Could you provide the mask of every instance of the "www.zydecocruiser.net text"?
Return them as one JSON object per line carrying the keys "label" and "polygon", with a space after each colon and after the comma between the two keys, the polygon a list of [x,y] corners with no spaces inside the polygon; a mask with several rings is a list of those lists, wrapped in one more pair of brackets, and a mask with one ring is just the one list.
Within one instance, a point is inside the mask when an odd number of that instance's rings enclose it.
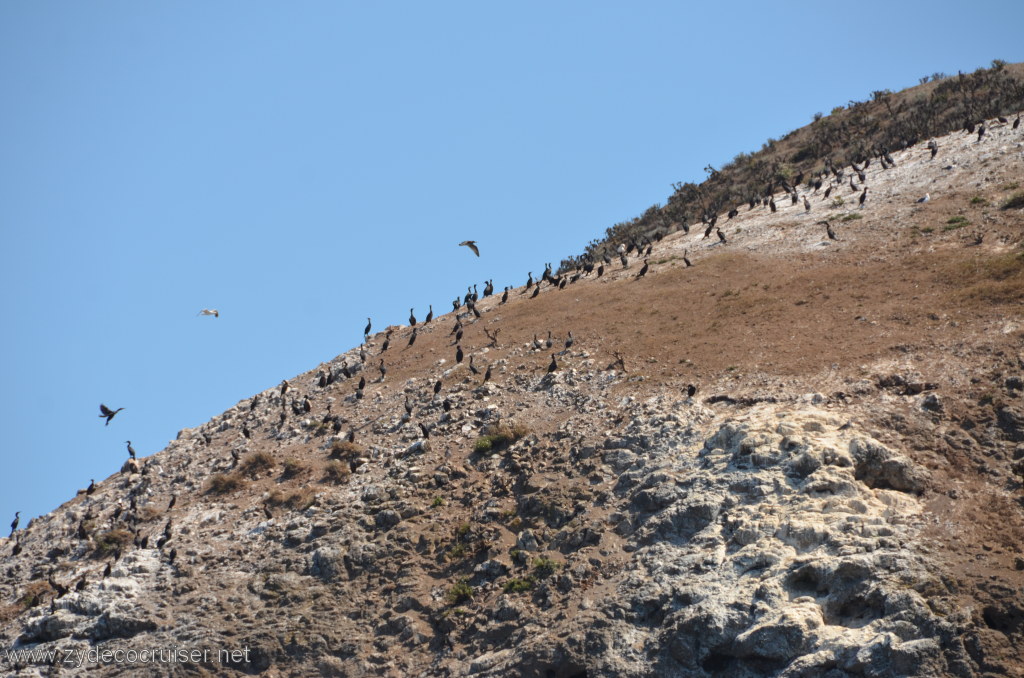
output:
{"label": "www.zydecocruiser.net text", "polygon": [[26,665],[33,664],[56,665],[80,668],[88,664],[148,665],[153,664],[209,664],[213,663],[228,664],[248,663],[250,649],[246,647],[232,650],[224,649],[195,649],[173,646],[171,647],[135,649],[66,649],[56,648],[44,650],[38,649],[4,650],[0,652],[0,657],[5,663],[13,665]]}

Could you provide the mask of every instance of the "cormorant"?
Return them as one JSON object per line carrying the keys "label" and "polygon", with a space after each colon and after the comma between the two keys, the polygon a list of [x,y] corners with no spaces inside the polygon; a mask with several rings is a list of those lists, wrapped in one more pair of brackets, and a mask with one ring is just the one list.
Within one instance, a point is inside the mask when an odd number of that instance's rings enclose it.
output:
{"label": "cormorant", "polygon": [[978,137],[977,141],[980,142],[982,139],[986,131],[986,127],[983,121],[978,128]]}
{"label": "cormorant", "polygon": [[91,482],[89,486],[86,491],[86,494],[89,495],[93,494],[95,490],[95,483],[94,479],[91,479]]}
{"label": "cormorant", "polygon": [[869,188],[865,187],[858,201],[861,208],[863,207],[865,203],[868,190],[868,189]]}
{"label": "cormorant", "polygon": [[348,443],[354,443],[355,441],[355,431],[353,428],[349,433],[346,439]]}
{"label": "cormorant", "polygon": [[688,267],[692,266],[692,262],[687,258],[688,250],[687,248],[682,256],[682,257],[686,267]]}
{"label": "cormorant", "polygon": [[527,290],[529,289],[533,286],[534,282],[532,276],[532,272],[529,272],[529,275],[528,280],[525,286]]}
{"label": "cormorant", "polygon": [[450,412],[452,405],[451,406],[451,401],[447,398],[445,398],[442,404],[443,410],[446,412]]}
{"label": "cormorant", "polygon": [[131,459],[136,459],[136,452],[132,445],[130,440],[126,441],[127,446],[127,450]]}
{"label": "cormorant", "polygon": [[572,334],[571,329],[568,333],[568,337],[565,341],[564,346],[565,350],[569,350],[573,346],[574,342],[574,338]]}
{"label": "cormorant", "polygon": [[439,378],[435,383],[433,389],[434,394],[437,395],[441,391],[442,387],[442,382]]}
{"label": "cormorant", "polygon": [[105,405],[106,404],[102,404],[98,407],[100,407],[101,414],[97,416],[102,418],[105,417],[106,421],[105,425],[109,425],[112,418],[119,412],[124,409],[123,407],[112,410]]}
{"label": "cormorant", "polygon": [[500,303],[503,304],[507,302],[509,294],[509,288],[506,286],[502,296],[501,299]]}
{"label": "cormorant", "polygon": [[727,240],[726,237],[723,232],[719,229],[716,230],[719,239],[723,244],[727,244]]}
{"label": "cormorant", "polygon": [[379,366],[380,376],[380,381],[383,382],[386,376],[387,369],[382,358]]}
{"label": "cormorant", "polygon": [[423,324],[427,324],[431,322],[433,318],[432,304],[430,305],[429,306],[429,311]]}
{"label": "cormorant", "polygon": [[16,531],[18,526],[20,522],[20,511],[17,511],[14,519],[11,524],[11,535],[8,536],[13,536],[14,532]]}
{"label": "cormorant", "polygon": [[424,438],[430,438],[430,429],[426,425],[426,424],[422,422],[418,422],[418,425]]}
{"label": "cormorant", "polygon": [[491,378],[492,372],[492,368],[490,364],[488,364],[484,377],[484,382],[489,382]]}
{"label": "cormorant", "polygon": [[558,366],[554,354],[551,354],[551,361],[547,369],[548,374],[558,370]]}
{"label": "cormorant", "polygon": [[714,228],[714,224],[709,224],[706,229],[702,238],[702,240],[708,238]]}
{"label": "cormorant", "polygon": [[927,147],[931,153],[930,157],[933,158],[936,156],[938,149],[938,145],[936,140],[933,138],[928,141]]}
{"label": "cormorant", "polygon": [[386,352],[390,344],[391,331],[389,330],[385,337],[385,339],[382,345],[380,353]]}
{"label": "cormorant", "polygon": [[358,385],[358,390],[363,390],[365,386],[366,382],[365,376],[366,375],[362,376]]}
{"label": "cormorant", "polygon": [[635,277],[635,279],[639,279],[645,276],[649,269],[649,260],[645,259],[644,261],[644,265],[639,272]]}
{"label": "cormorant", "polygon": [[172,495],[168,505],[167,510],[171,510],[175,506],[177,497],[175,496],[177,495]]}
{"label": "cormorant", "polygon": [[777,209],[776,204],[773,197],[769,200],[769,206],[772,213],[776,213]]}
{"label": "cormorant", "polygon": [[412,332],[410,335],[408,343],[406,348],[413,346],[417,337],[418,328],[414,327]]}
{"label": "cormorant", "polygon": [[370,318],[368,316],[367,320],[368,320],[366,327],[364,329],[364,337],[368,337],[370,333],[372,326],[372,322]]}
{"label": "cormorant", "polygon": [[628,266],[628,261],[627,257],[625,253],[621,253],[623,254],[620,254],[620,262],[621,262],[624,269],[629,267]]}
{"label": "cormorant", "polygon": [[803,203],[805,208],[805,212],[809,212],[811,209],[811,204],[808,199],[806,195],[804,195],[803,198]]}
{"label": "cormorant", "polygon": [[534,287],[534,291],[530,298],[532,299],[539,295],[540,291],[540,287],[541,286],[537,285]]}
{"label": "cormorant", "polygon": [[550,329],[548,332],[548,336],[545,343],[547,349],[551,349],[553,345],[552,331],[551,333]]}
{"label": "cormorant", "polygon": [[689,384],[687,388],[687,394],[689,398],[692,398],[696,393],[698,389],[694,384]]}
{"label": "cormorant", "polygon": [[413,412],[413,404],[407,396],[404,403],[405,410],[407,415],[411,416]]}
{"label": "cormorant", "polygon": [[824,195],[823,200],[828,199],[833,188],[833,184],[830,182],[824,193]]}
{"label": "cormorant", "polygon": [[597,277],[599,278],[603,276],[604,270],[604,264],[602,264],[598,266],[597,271]]}
{"label": "cormorant", "polygon": [[457,345],[456,358],[456,362],[460,364],[463,360],[464,356],[464,353],[461,347],[461,345]]}
{"label": "cormorant", "polygon": [[830,240],[839,241],[829,222],[826,220],[818,222],[819,225],[824,225],[826,228],[827,235]]}
{"label": "cormorant", "polygon": [[289,387],[287,380],[283,380],[280,386],[280,394],[283,396],[287,391]]}
{"label": "cormorant", "polygon": [[410,326],[415,326],[417,322],[413,312],[415,310],[412,308],[410,308],[410,315],[409,322]]}
{"label": "cormorant", "polygon": [[76,592],[80,592],[84,590],[87,586],[87,575],[83,575],[83,577],[76,583],[75,588]]}
{"label": "cormorant", "polygon": [[472,374],[475,375],[479,374],[479,370],[475,367],[474,362],[474,355],[471,354],[470,357],[468,366]]}
{"label": "cormorant", "polygon": [[542,344],[537,337],[537,336],[535,332],[533,343],[533,347],[535,350],[539,350],[542,348]]}
{"label": "cormorant", "polygon": [[466,246],[473,251],[476,256],[480,256],[479,250],[476,244],[476,241],[471,240],[467,240],[460,243],[459,242],[459,246]]}

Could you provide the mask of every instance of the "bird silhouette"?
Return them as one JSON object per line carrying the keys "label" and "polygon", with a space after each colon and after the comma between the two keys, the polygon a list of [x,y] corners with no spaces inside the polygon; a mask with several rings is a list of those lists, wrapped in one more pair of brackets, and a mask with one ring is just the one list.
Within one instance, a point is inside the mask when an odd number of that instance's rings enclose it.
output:
{"label": "bird silhouette", "polygon": [[476,244],[476,241],[471,240],[467,240],[460,243],[459,242],[459,246],[465,246],[472,250],[476,256],[480,256],[479,250]]}
{"label": "bird silhouette", "polygon": [[414,309],[410,307],[410,315],[409,322],[410,326],[415,326],[417,323],[417,321],[414,314]]}
{"label": "bird silhouette", "polygon": [[414,327],[412,333],[411,333],[408,341],[407,348],[412,346],[415,342],[417,337],[418,329]]}
{"label": "bird silhouette", "polygon": [[89,495],[93,494],[95,490],[95,480],[91,479],[90,485],[88,487],[85,494]]}
{"label": "bird silhouette", "polygon": [[644,261],[644,265],[639,272],[635,277],[635,279],[639,279],[645,276],[649,269],[649,260],[645,259]]}
{"label": "bird silhouette", "polygon": [[555,356],[552,352],[551,357],[551,361],[547,369],[547,373],[552,373],[558,369],[558,365],[555,358]]}
{"label": "bird silhouette", "polygon": [[727,240],[726,237],[723,232],[719,229],[717,229],[717,235],[719,239],[723,244],[727,244]]}
{"label": "bird silhouette", "polygon": [[490,364],[488,364],[484,377],[484,382],[489,382],[491,378],[492,374],[492,368]]}
{"label": "bird silhouette", "polygon": [[457,345],[456,358],[456,362],[460,364],[463,360],[464,356],[463,348],[462,350],[461,345]]}
{"label": "bird silhouette", "polygon": [[127,450],[129,454],[131,459],[136,459],[136,452],[132,445],[130,440],[126,441],[127,446]]}
{"label": "bird silhouette", "polygon": [[215,309],[203,309],[196,315],[209,316],[213,316],[219,318],[219,311]]}
{"label": "bird silhouette", "polygon": [[826,232],[829,239],[836,241],[839,241],[829,222],[826,220],[818,222],[819,225],[824,225],[826,228]]}
{"label": "bird silhouette", "polygon": [[14,519],[11,524],[11,536],[16,531],[20,522],[20,511],[17,511]]}
{"label": "bird silhouette", "polygon": [[364,329],[364,337],[368,337],[370,333],[372,326],[372,322],[370,318],[368,316],[367,320],[368,320],[366,327]]}
{"label": "bird silhouette", "polygon": [[425,319],[424,324],[428,324],[432,321],[433,317],[432,305],[433,304],[429,305],[429,311]]}
{"label": "bird silhouette", "polygon": [[115,415],[119,412],[124,409],[123,407],[112,410],[105,405],[106,404],[102,404],[98,407],[100,407],[101,414],[97,416],[102,418],[106,417],[106,421],[105,425],[109,425],[110,422]]}
{"label": "bird silhouette", "polygon": [[435,383],[433,389],[434,394],[437,395],[441,391],[442,387],[442,382],[439,378]]}

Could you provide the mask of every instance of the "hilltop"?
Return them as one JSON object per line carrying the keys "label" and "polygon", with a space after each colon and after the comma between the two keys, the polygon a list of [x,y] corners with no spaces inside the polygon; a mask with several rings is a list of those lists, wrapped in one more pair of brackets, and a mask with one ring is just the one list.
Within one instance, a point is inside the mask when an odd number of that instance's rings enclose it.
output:
{"label": "hilltop", "polygon": [[[145,662],[146,675],[713,676],[1024,675],[1024,320],[1020,314],[1024,288],[1024,127],[987,118],[985,136],[958,130],[938,137],[934,159],[923,138],[891,153],[892,168],[867,155],[865,203],[844,181],[830,196],[799,186],[812,208],[775,191],[776,213],[761,205],[715,216],[725,239],[675,225],[638,258],[636,250],[591,273],[564,266],[559,283],[479,299],[477,315],[461,307],[463,363],[456,363],[455,312],[412,328],[394,325],[340,356],[251,397],[147,457],[0,541],[0,644],[9,651],[58,650],[64,659],[156,649],[200,654]],[[55,675],[76,665],[21,653],[2,664],[12,675]],[[81,664],[106,675],[137,675],[143,659],[113,654]]]}

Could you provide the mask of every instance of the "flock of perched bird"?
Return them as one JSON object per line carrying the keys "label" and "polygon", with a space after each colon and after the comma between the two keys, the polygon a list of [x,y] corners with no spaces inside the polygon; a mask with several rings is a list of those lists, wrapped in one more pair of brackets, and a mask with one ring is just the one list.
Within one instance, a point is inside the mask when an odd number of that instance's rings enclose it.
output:
{"label": "flock of perched bird", "polygon": [[[648,274],[654,245],[670,232],[680,229],[689,234],[690,227],[684,217],[681,222],[647,236],[632,237],[613,248],[606,247],[600,258],[589,252],[555,273],[551,263],[547,263],[539,280],[535,280],[531,270],[520,294],[536,299],[545,283],[549,289],[561,290],[594,272],[599,279],[613,262],[611,250],[617,255],[623,269],[629,268],[629,256],[635,252],[637,259],[643,258],[643,266],[632,278],[639,281]],[[793,206],[802,205],[806,213],[812,210],[809,197],[823,190],[824,201],[848,179],[850,190],[859,194],[859,208],[864,207],[868,194],[866,170],[875,158],[883,171],[897,165],[888,151],[882,150],[875,156],[852,164],[849,176],[844,168],[830,165],[807,182],[807,189],[801,196],[800,191],[805,175],[801,171],[792,184],[785,180],[778,182]],[[467,355],[461,344],[466,323],[473,323],[483,316],[477,302],[494,294],[493,280],[486,280],[481,296],[475,284],[451,302],[455,320],[450,332],[456,365],[462,365]],[[323,389],[340,379],[353,379],[370,361],[372,319],[368,318],[358,351],[359,364],[350,366],[344,358],[339,369],[321,370],[317,376],[317,384]],[[529,348],[537,352],[550,352],[547,374],[560,369],[554,348],[555,341],[550,330],[545,341],[535,336]],[[384,382],[388,372],[384,357],[390,347],[395,328],[388,327],[377,352],[379,378],[376,383]],[[406,347],[414,346],[421,329],[435,319],[431,304],[422,325],[418,321],[411,307]],[[721,245],[729,244],[726,235],[717,225],[718,214],[706,213],[702,216],[705,240],[714,230]],[[775,187],[770,185],[764,198],[750,198],[749,209],[761,206],[776,214]],[[298,415],[311,413],[312,404],[307,395],[290,401],[292,413]],[[280,425],[285,424],[290,384],[285,379],[279,387],[281,402]],[[343,419],[332,414],[330,404],[321,424],[332,426],[336,434],[341,432]],[[113,409],[101,403],[99,416],[108,426],[123,407]],[[365,374],[361,374],[353,395],[355,401],[363,400],[367,382]],[[823,227],[829,240],[840,240],[829,220],[815,222]],[[172,537],[172,522],[168,520],[157,546],[165,545]],[[128,463],[137,471],[136,452],[129,439],[127,443]],[[54,581],[52,574],[49,581],[58,598],[71,588]],[[467,367],[472,376],[480,376],[481,370],[470,354]],[[559,355],[567,353],[576,341],[570,330]],[[482,369],[481,383],[492,381],[493,363]],[[145,549],[149,538],[136,530],[134,544]],[[459,242],[479,257],[481,252],[475,240]],[[931,158],[935,158],[940,147],[933,138],[926,144]],[[483,329],[492,346],[496,346],[499,330]],[[514,287],[505,286],[497,306],[506,304]],[[11,538],[19,534],[20,510],[11,523]],[[92,517],[88,512],[79,525],[79,538],[87,537],[85,525]],[[443,388],[443,380],[437,377],[432,386],[434,397],[439,396]],[[429,438],[432,426],[420,421],[419,428],[425,438]],[[977,125],[978,143],[983,139],[987,129],[984,122]],[[217,309],[202,309],[197,315],[219,317]],[[406,422],[413,414],[413,403],[406,397]],[[693,266],[686,249],[681,257],[686,267]],[[255,409],[261,398],[259,394],[250,400],[250,411]],[[441,403],[446,413],[454,406],[447,397]],[[354,443],[356,431],[353,427],[344,438]],[[691,384],[686,389],[688,397],[693,397],[698,388]],[[81,591],[87,583],[84,575],[74,587]],[[97,486],[92,479],[84,494],[92,494]],[[13,556],[21,551],[20,539],[15,538]],[[727,212],[727,221],[738,215],[739,208]],[[114,517],[115,521],[124,509],[119,500]],[[244,438],[250,438],[251,432],[247,425],[242,427]],[[129,513],[136,511],[136,499],[133,493]],[[236,449],[232,454],[236,465],[240,458]],[[1019,115],[1012,125],[1015,130],[1020,124]],[[927,202],[931,196],[927,194],[917,202]],[[176,551],[172,549],[169,557],[173,563]],[[167,509],[174,507],[174,496]],[[111,570],[108,562],[105,575]]]}

